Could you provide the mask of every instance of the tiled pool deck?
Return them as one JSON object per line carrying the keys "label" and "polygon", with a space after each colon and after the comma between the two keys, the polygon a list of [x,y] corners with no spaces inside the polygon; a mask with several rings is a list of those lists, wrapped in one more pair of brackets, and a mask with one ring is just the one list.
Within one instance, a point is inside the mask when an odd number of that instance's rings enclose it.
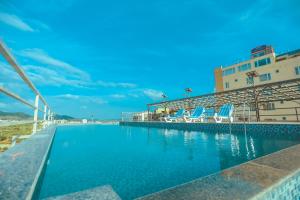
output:
{"label": "tiled pool deck", "polygon": [[59,196],[55,197],[52,197],[44,199],[45,200],[121,200],[119,196],[114,192],[111,186],[107,185],[103,186],[102,186],[86,190],[73,193]]}
{"label": "tiled pool deck", "polygon": [[[175,199],[187,199],[191,200],[196,199],[300,199],[300,145],[297,145],[274,153],[248,162],[222,171],[218,173],[202,178],[171,188],[139,198],[139,200],[166,199],[170,200]],[[47,128],[5,152],[0,155],[0,199],[14,200],[23,199],[32,199],[36,187],[43,169],[55,132],[56,127],[52,126]],[[119,197],[110,186],[106,185],[65,195],[49,198],[46,200],[67,200],[71,199],[108,200],[119,200]],[[122,122],[121,125],[182,129],[195,131],[208,130],[224,130],[228,131],[229,124],[196,124],[174,123],[138,122]],[[268,134],[279,130],[285,134],[300,135],[300,124],[247,124],[247,130],[255,129],[257,132]],[[236,130],[244,130],[243,124],[231,124],[229,129]],[[296,139],[300,139],[297,135]]]}
{"label": "tiled pool deck", "polygon": [[34,193],[34,190],[37,184],[39,176],[41,173],[45,162],[47,158],[47,154],[51,146],[55,131],[55,127],[52,126],[45,129],[34,135],[26,140],[3,153],[0,154],[0,199],[11,200],[26,199],[31,199]]}

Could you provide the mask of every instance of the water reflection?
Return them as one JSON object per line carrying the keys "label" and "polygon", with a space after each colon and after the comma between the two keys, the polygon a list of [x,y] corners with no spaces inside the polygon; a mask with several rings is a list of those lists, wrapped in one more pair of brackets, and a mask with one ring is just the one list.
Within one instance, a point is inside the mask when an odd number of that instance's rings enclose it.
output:
{"label": "water reflection", "polygon": [[[264,148],[264,143],[260,140],[256,140],[256,144],[252,135],[246,133],[240,134],[236,133],[234,134],[229,131],[229,133],[210,133],[191,131],[185,131],[170,129],[155,129],[147,128],[147,145],[158,145],[162,148],[163,152],[171,151],[177,148],[183,149],[186,155],[185,157],[189,160],[194,160],[196,157],[209,155],[212,154],[212,150],[215,150],[216,155],[219,159],[221,169],[226,168],[238,163],[253,159],[257,157],[256,151],[257,152],[256,148],[259,147],[262,151]],[[160,135],[155,135],[158,133]]]}
{"label": "water reflection", "polygon": [[[156,145],[161,148],[162,152],[176,152],[180,151],[185,154],[185,158],[191,161],[206,157],[214,157],[214,159],[218,160],[221,169],[227,168],[237,164],[251,160],[281,148],[282,146],[286,146],[294,142],[284,140],[272,139],[265,137],[260,137],[247,132],[246,130],[241,133],[238,132],[232,133],[230,129],[227,133],[221,132],[210,133],[193,131],[188,131],[169,129],[146,128],[143,131],[147,132],[147,145]],[[132,131],[129,127],[126,132],[129,137],[131,137]]]}

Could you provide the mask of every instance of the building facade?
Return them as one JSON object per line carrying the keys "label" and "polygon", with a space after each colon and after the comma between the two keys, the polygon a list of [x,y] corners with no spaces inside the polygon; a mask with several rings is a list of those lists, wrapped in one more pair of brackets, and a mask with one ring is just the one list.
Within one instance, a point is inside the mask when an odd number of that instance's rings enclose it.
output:
{"label": "building facade", "polygon": [[[300,78],[300,49],[282,54],[276,55],[272,46],[268,45],[262,45],[251,50],[251,55],[249,60],[248,60],[225,67],[219,67],[215,69],[215,88],[217,92],[219,92],[248,87],[253,85],[257,85]],[[298,118],[297,114],[300,110],[300,101],[286,102],[281,101],[279,102],[272,102],[260,105],[259,108],[261,116],[261,120],[266,121],[296,121],[300,120],[300,115]],[[246,74],[250,72],[255,72],[255,77],[250,77]]]}

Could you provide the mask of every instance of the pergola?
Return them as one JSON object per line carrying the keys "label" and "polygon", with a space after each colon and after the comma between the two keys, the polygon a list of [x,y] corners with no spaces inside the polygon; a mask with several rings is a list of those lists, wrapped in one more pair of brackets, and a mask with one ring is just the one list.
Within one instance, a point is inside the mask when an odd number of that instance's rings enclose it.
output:
{"label": "pergola", "polygon": [[237,107],[247,104],[248,106],[253,105],[257,108],[256,113],[257,121],[259,121],[259,112],[258,105],[262,103],[272,102],[279,101],[293,101],[300,104],[297,100],[300,100],[300,78],[258,85],[227,91],[214,93],[191,97],[187,98],[183,98],[174,100],[170,100],[154,103],[148,104],[148,110],[154,106],[158,108],[170,108],[176,110],[182,108],[194,108],[197,106],[202,106],[206,108],[217,108],[224,104],[228,103],[232,103]]}

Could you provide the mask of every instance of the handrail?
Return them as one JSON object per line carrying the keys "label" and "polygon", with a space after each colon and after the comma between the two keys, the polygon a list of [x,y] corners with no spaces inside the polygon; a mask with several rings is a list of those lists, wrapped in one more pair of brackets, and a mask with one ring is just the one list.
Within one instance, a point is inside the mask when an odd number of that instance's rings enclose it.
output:
{"label": "handrail", "polygon": [[3,87],[0,86],[0,92],[1,92],[7,95],[8,96],[9,96],[17,100],[30,107],[34,109],[35,109],[35,106],[31,104],[25,100],[21,98],[21,97],[16,94],[13,93],[8,90],[3,88]]}
{"label": "handrail", "polygon": [[0,51],[1,53],[7,61],[16,71],[19,75],[29,87],[33,90],[36,95],[40,95],[39,96],[45,105],[49,108],[48,104],[47,103],[40,93],[36,88],[29,78],[27,76],[22,68],[17,64],[16,60],[8,50],[8,49],[4,43],[2,42],[4,41],[0,41]]}
{"label": "handrail", "polygon": [[[6,60],[10,65],[18,74],[28,86],[34,93],[36,95],[35,97],[35,101],[34,105],[25,100],[18,95],[10,91],[3,87],[0,87],[0,92],[1,92],[10,97],[26,105],[34,110],[34,115],[33,119],[34,119],[33,129],[33,133],[36,133],[37,129],[38,117],[38,113],[39,111],[43,113],[44,114],[43,119],[44,121],[48,121],[48,122],[53,120],[53,112],[50,111],[50,108],[46,101],[38,90],[28,77],[22,68],[18,65],[16,60],[13,56],[9,51],[4,42],[0,40],[0,52]],[[39,100],[40,98],[44,105],[44,109],[40,109],[39,106]]]}

